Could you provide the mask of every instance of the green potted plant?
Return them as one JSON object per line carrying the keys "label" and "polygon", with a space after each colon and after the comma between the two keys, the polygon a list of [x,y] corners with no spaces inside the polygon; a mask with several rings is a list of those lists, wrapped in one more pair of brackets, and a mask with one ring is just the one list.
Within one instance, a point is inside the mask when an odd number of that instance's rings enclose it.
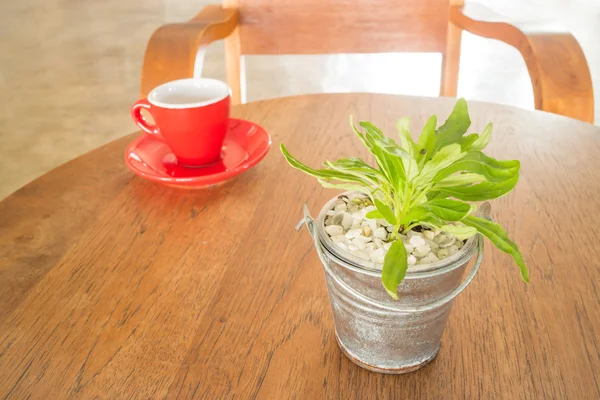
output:
{"label": "green potted plant", "polygon": [[[428,119],[416,143],[410,134],[408,117],[398,120],[399,144],[369,122],[360,122],[361,131],[351,123],[354,133],[375,159],[376,167],[354,157],[325,162],[323,169],[313,169],[293,157],[282,143],[281,150],[289,165],[317,178],[324,187],[347,190],[324,205],[316,221],[312,219],[305,207],[305,219],[324,267],[327,286],[333,312],[337,340],[343,352],[354,362],[371,370],[388,373],[403,373],[418,369],[433,359],[439,350],[441,337],[453,298],[471,281],[483,257],[483,237],[488,238],[497,248],[513,257],[525,282],[529,281],[528,273],[520,251],[501,226],[491,220],[488,203],[484,203],[478,212],[475,202],[491,200],[509,193],[518,182],[520,165],[517,160],[499,161],[482,153],[491,138],[492,124],[488,124],[480,134],[466,134],[470,124],[466,100],[460,98],[445,123],[438,127],[436,115]],[[476,258],[470,273],[462,282],[467,263]]]}

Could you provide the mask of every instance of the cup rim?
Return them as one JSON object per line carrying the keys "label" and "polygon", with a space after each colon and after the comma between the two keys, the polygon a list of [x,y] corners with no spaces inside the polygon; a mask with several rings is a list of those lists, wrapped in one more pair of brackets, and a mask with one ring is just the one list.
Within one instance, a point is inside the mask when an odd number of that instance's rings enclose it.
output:
{"label": "cup rim", "polygon": [[[206,78],[184,78],[186,79],[173,80],[160,85],[151,90],[147,97],[149,103],[155,106],[168,109],[183,109],[207,106],[221,101],[231,96],[231,89],[227,83],[218,79]],[[195,85],[201,84],[202,83],[207,83],[219,86],[225,90],[225,94],[221,96],[215,97],[205,101],[188,103],[174,104],[166,103],[156,99],[157,92],[173,86]]]}

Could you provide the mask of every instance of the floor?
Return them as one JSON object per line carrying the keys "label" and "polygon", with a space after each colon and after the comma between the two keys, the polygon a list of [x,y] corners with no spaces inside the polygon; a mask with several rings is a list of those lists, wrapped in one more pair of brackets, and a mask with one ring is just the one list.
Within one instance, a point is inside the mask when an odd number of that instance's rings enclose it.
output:
{"label": "floor", "polygon": [[[4,100],[0,113],[0,199],[58,165],[110,141],[136,130],[129,116],[129,107],[137,98],[141,65],[146,42],[153,30],[163,23],[186,20],[205,4],[214,3],[203,0],[146,0],[140,3],[117,0],[6,0],[0,3],[0,95]],[[304,93],[363,91],[436,96],[439,84],[441,57],[435,54],[387,54],[383,55],[362,55],[251,57],[246,60],[248,101]],[[526,108],[534,108],[528,74],[518,52],[504,44],[464,34],[458,94],[470,99],[503,103]],[[600,100],[600,0],[569,0],[479,1],[514,19],[556,18],[577,37],[586,55],[594,81],[596,97]],[[202,75],[221,79],[225,78],[222,43],[216,43],[209,48]],[[596,115],[600,115],[600,101],[597,100]]]}

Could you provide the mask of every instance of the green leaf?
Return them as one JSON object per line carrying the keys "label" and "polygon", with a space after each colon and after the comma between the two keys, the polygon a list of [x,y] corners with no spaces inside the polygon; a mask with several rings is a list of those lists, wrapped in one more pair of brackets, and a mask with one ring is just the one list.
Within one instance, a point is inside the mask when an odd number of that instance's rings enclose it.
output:
{"label": "green leaf", "polygon": [[483,131],[477,140],[473,142],[471,146],[470,145],[470,150],[476,151],[480,151],[484,149],[488,144],[491,138],[492,128],[493,127],[492,123],[489,123],[484,129]]}
{"label": "green leaf", "polygon": [[465,134],[471,123],[468,112],[467,102],[463,98],[458,99],[452,112],[444,124],[437,130],[435,145],[435,150],[442,148],[450,144],[456,143],[460,143],[464,134]]}
{"label": "green leaf", "polygon": [[376,178],[385,178],[381,172],[365,162],[359,158],[353,157],[351,158],[343,158],[338,160],[330,163],[339,168],[351,169]]}
{"label": "green leaf", "polygon": [[405,181],[409,181],[414,178],[418,172],[418,167],[415,160],[408,152],[403,149],[394,141],[390,138],[385,137],[375,140],[375,144],[384,152],[393,156],[396,156],[400,162],[398,164],[402,166],[402,170],[404,175],[400,177]]}
{"label": "green leaf", "polygon": [[320,179],[317,180],[323,187],[328,188],[337,189],[345,191],[356,191],[364,194],[370,197],[371,193],[368,186],[358,184],[344,183],[340,183],[336,184],[331,182]]}
{"label": "green leaf", "polygon": [[381,138],[385,136],[382,131],[370,122],[366,121],[361,121],[363,122],[359,122],[359,125],[378,138]]}
{"label": "green leaf", "polygon": [[464,157],[467,153],[462,152],[459,144],[451,144],[441,149],[433,155],[432,159],[426,162],[418,177],[418,183],[423,184],[427,184],[431,182],[439,171],[449,167],[454,163]]}
{"label": "green leaf", "polygon": [[384,204],[384,203],[377,199],[374,199],[374,204],[377,209],[382,216],[386,219],[386,221],[393,225],[397,224],[396,223],[396,219],[393,212],[388,205]]}
{"label": "green leaf", "polygon": [[412,222],[417,221],[423,220],[430,212],[426,209],[420,206],[415,206],[417,207],[413,207],[404,214],[399,222],[399,224],[405,227]]}
{"label": "green leaf", "polygon": [[351,114],[349,119],[350,121],[350,125],[356,135],[366,148],[370,149],[370,146],[365,137],[363,133],[361,132],[354,126],[353,121],[353,117]]}
{"label": "green leaf", "polygon": [[419,205],[411,208],[401,219],[398,225],[403,227],[405,232],[409,226],[416,224],[425,225],[433,227],[438,227],[444,225],[444,221],[428,209]]}
{"label": "green leaf", "polygon": [[460,200],[469,201],[479,201],[495,199],[504,195],[511,191],[516,185],[520,176],[518,174],[511,178],[501,182],[485,182],[469,186],[460,186],[450,187],[434,188],[433,193],[439,191],[442,197],[453,197]]}
{"label": "green leaf", "polygon": [[468,216],[462,221],[465,225],[473,227],[479,232],[485,236],[500,250],[512,256],[520,270],[522,278],[525,282],[529,282],[529,276],[528,271],[521,254],[516,244],[508,238],[508,236],[504,229],[498,224],[487,220],[472,216]]}
{"label": "green leaf", "polygon": [[479,151],[469,151],[459,160],[448,167],[438,171],[432,182],[438,182],[455,173],[460,171],[476,173],[483,176],[488,180],[494,182],[500,182],[512,178],[517,175],[520,169],[520,163],[516,160],[500,161],[487,156]]}
{"label": "green leaf", "polygon": [[[400,192],[402,192],[406,182],[406,172],[402,158],[393,152],[394,148],[401,150],[397,144],[388,138],[368,138],[373,148],[372,153],[378,161],[380,168],[385,169],[389,177],[389,181],[394,189]],[[408,156],[405,152],[402,156]]]}
{"label": "green leaf", "polygon": [[429,227],[433,229],[438,229],[442,226],[444,225],[444,221],[443,221],[436,216],[430,213],[426,216],[420,221],[419,222],[420,225]]}
{"label": "green leaf", "polygon": [[289,153],[283,144],[281,144],[280,147],[282,153],[286,159],[289,164],[293,167],[306,173],[317,178],[325,180],[339,180],[349,182],[354,182],[363,184],[368,186],[368,183],[361,179],[355,176],[337,171],[328,170],[324,169],[318,170],[313,169],[300,162]]}
{"label": "green leaf", "polygon": [[445,178],[433,186],[433,188],[451,187],[477,183],[485,182],[486,180],[485,176],[473,173],[458,173]]}
{"label": "green leaf", "polygon": [[355,127],[352,121],[352,116],[350,116],[350,125],[358,138],[374,157],[377,164],[380,170],[392,187],[400,191],[402,185],[405,180],[405,175],[400,162],[390,159],[380,147],[375,143],[374,138],[377,134],[373,134],[366,136]]}
{"label": "green leaf", "polygon": [[444,194],[439,191],[429,191],[426,196],[427,200],[430,200],[440,198],[445,198],[450,196]]}
{"label": "green leaf", "polygon": [[331,162],[325,161],[325,166],[331,170],[350,175],[354,176],[360,179],[364,182],[370,185],[378,185],[380,184],[378,176],[373,176],[372,172],[368,171],[365,174],[361,169],[344,166],[346,167],[341,167]]}
{"label": "green leaf", "polygon": [[461,147],[462,151],[469,151],[473,143],[479,138],[479,134],[474,133],[463,137],[463,138],[461,142]]}
{"label": "green leaf", "polygon": [[441,219],[447,221],[459,221],[468,215],[471,210],[471,205],[460,201],[448,199],[433,199],[421,204],[421,207],[427,210],[437,216]]}
{"label": "green leaf", "polygon": [[387,137],[375,139],[375,143],[383,150],[389,154],[399,157],[404,158],[412,158],[410,154],[402,148],[392,139]]}
{"label": "green leaf", "polygon": [[415,157],[417,153],[417,146],[412,137],[410,133],[409,126],[409,121],[410,121],[408,117],[404,117],[397,121],[397,128],[400,138],[402,147],[412,156]]}
{"label": "green leaf", "polygon": [[437,117],[434,115],[429,118],[429,119],[423,129],[419,138],[417,145],[417,152],[416,159],[418,163],[422,166],[424,162],[432,157],[435,144],[435,131],[437,123]]}
{"label": "green leaf", "polygon": [[449,233],[455,236],[459,240],[464,240],[469,238],[477,234],[477,229],[473,227],[469,226],[459,225],[443,225],[440,229],[445,232]]}
{"label": "green leaf", "polygon": [[377,210],[372,210],[365,215],[366,218],[373,219],[382,219],[385,217]]}
{"label": "green leaf", "polygon": [[403,243],[400,239],[392,243],[385,257],[382,272],[382,282],[384,287],[389,295],[396,300],[398,299],[397,288],[404,278],[408,267],[407,258],[407,253]]}
{"label": "green leaf", "polygon": [[469,151],[465,158],[483,162],[491,167],[498,169],[505,169],[510,171],[511,176],[518,172],[520,168],[520,162],[517,160],[498,160],[493,158],[486,155],[480,151]]}

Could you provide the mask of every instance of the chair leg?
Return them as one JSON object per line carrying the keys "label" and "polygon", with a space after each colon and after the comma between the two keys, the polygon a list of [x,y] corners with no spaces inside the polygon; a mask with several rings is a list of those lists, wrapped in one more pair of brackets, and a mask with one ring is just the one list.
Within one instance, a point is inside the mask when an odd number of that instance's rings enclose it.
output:
{"label": "chair leg", "polygon": [[227,74],[226,72],[227,81],[232,91],[232,105],[241,104],[242,100],[241,87],[241,56],[240,43],[239,26],[225,40],[225,46],[226,66]]}
{"label": "chair leg", "polygon": [[459,68],[462,34],[462,30],[451,23],[448,24],[446,50],[443,55],[442,68],[442,75],[440,91],[440,96],[457,97],[457,91]]}

